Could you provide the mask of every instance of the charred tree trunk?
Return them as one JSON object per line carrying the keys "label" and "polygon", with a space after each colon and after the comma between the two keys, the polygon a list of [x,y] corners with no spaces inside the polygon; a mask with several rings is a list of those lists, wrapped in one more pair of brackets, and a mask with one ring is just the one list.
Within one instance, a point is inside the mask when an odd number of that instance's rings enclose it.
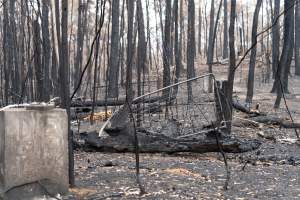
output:
{"label": "charred tree trunk", "polygon": [[69,183],[71,187],[75,185],[74,169],[74,165],[73,142],[73,135],[71,130],[70,132],[70,92],[69,87],[70,89],[69,78],[69,59],[65,59],[69,57],[68,46],[68,1],[66,0],[61,0],[61,37],[60,42],[61,40],[60,51],[60,56],[61,56],[59,60],[60,66],[59,70],[60,86],[61,107],[65,109],[66,109],[68,116],[68,140],[69,162]]}
{"label": "charred tree trunk", "polygon": [[43,0],[42,13],[42,35],[43,41],[42,39],[43,45],[43,51],[42,64],[44,73],[43,82],[44,91],[43,100],[44,102],[48,102],[50,99],[50,79],[49,75],[50,57],[51,57],[50,50],[50,42],[49,23],[49,4],[48,0]]}
{"label": "charred tree trunk", "polygon": [[[216,39],[216,35],[219,18],[222,5],[222,0],[221,0],[219,6],[215,23],[212,21],[210,24],[210,26],[212,26],[212,28],[210,27],[210,33],[209,38],[210,36],[209,46],[208,50],[207,63],[209,67],[209,73],[213,73],[212,67],[213,63],[214,53],[214,48]],[[213,85],[212,79],[210,76],[209,79],[208,92],[212,93]],[[211,11],[211,20],[214,20],[214,18],[212,15],[214,15],[212,12],[214,12],[214,8],[213,11]],[[213,2],[211,6],[215,6],[213,4]],[[212,29],[212,33],[211,30],[211,28]]]}
{"label": "charred tree trunk", "polygon": [[201,7],[201,3],[198,4],[200,4],[199,7],[198,26],[198,54],[201,55],[202,55],[202,18]]}
{"label": "charred tree trunk", "polygon": [[[214,51],[214,38],[213,34],[214,28],[214,12],[215,14],[214,7],[214,1],[216,0],[211,0],[210,17],[209,32],[208,49],[207,56],[208,72],[211,73],[212,73],[212,67]],[[209,82],[208,91],[211,92],[212,92],[212,82],[210,79]]]}
{"label": "charred tree trunk", "polygon": [[59,96],[59,92],[58,75],[58,56],[57,47],[56,43],[57,43],[56,39],[55,28],[55,17],[52,11],[51,14],[51,20],[52,28],[51,26],[52,48],[51,66],[51,84],[52,94],[55,96]]}
{"label": "charred tree trunk", "polygon": [[[187,79],[189,79],[195,77],[194,58],[195,60],[195,5],[194,0],[189,0],[188,3],[188,32],[187,51]],[[192,83],[190,82],[187,83],[188,91],[188,102],[191,102],[192,100]]]}
{"label": "charred tree trunk", "polygon": [[10,15],[9,20],[10,25],[9,23],[11,37],[11,41],[10,48],[11,48],[10,53],[10,57],[12,64],[12,72],[11,77],[12,81],[11,90],[13,95],[12,98],[14,103],[17,103],[20,95],[20,85],[21,85],[20,81],[19,64],[18,45],[17,31],[16,22],[16,0],[10,0],[9,3],[9,11]]}
{"label": "charred tree trunk", "polygon": [[285,0],[284,2],[284,6],[285,10],[289,10],[285,13],[284,22],[284,43],[278,67],[277,68],[276,77],[273,85],[273,89],[271,90],[277,91],[277,97],[274,106],[274,108],[278,108],[280,106],[280,102],[282,97],[282,92],[287,92],[288,73],[289,73],[290,66],[290,62],[293,51],[293,46],[292,41],[294,32],[293,31],[293,24],[292,26],[294,14],[294,9],[287,9],[294,5],[294,0]]}
{"label": "charred tree trunk", "polygon": [[[164,34],[163,49],[163,87],[169,86],[171,84],[170,71],[170,67],[171,61],[170,63],[171,52],[170,54],[171,48],[170,44],[171,36],[171,11],[172,13],[171,5],[171,1],[166,1],[165,20]],[[170,90],[165,90],[163,94],[165,96],[169,96],[170,92]]]}
{"label": "charred tree trunk", "polygon": [[10,40],[9,21],[8,9],[8,5],[9,4],[5,3],[3,5],[3,47],[2,45],[3,50],[3,54],[4,72],[4,78],[5,80],[4,85],[4,89],[5,105],[8,105],[10,100],[9,96],[10,96],[9,92],[10,84],[10,73],[12,66],[11,67],[11,62],[9,58],[10,50],[9,45],[10,47]]}
{"label": "charred tree trunk", "polygon": [[[248,74],[247,87],[247,91],[246,102],[248,103],[252,103],[254,86],[255,69],[256,55],[256,53],[257,49],[255,45],[251,50],[250,61]],[[256,6],[253,18],[252,31],[252,44],[258,43],[257,42],[257,30],[258,22],[259,12],[262,2],[262,0],[257,0]]]}
{"label": "charred tree trunk", "polygon": [[300,76],[300,4],[298,3],[295,8],[295,54],[295,75],[296,75]]}
{"label": "charred tree trunk", "polygon": [[[275,79],[276,74],[278,65],[279,63],[279,56],[280,38],[280,25],[281,24],[277,23],[273,26],[272,31],[272,64],[273,78]],[[279,17],[280,7],[280,0],[274,0],[274,13],[272,19],[273,23],[274,23],[277,17],[278,15]]]}
{"label": "charred tree trunk", "polygon": [[[176,66],[175,71],[175,78],[174,82],[177,83],[178,83],[180,77],[181,69],[181,57],[182,59],[181,50],[181,45],[179,33],[178,18],[178,0],[174,0],[173,7],[174,5],[174,13],[175,31],[175,62]],[[174,89],[172,96],[172,97],[176,97],[178,91],[178,87],[177,85]]]}
{"label": "charred tree trunk", "polygon": [[111,40],[111,45],[110,56],[108,76],[108,97],[112,97],[116,98],[118,95],[118,87],[119,67],[119,57],[118,55],[119,49],[119,7],[120,3],[119,0],[112,0],[112,19]]}
{"label": "charred tree trunk", "polygon": [[183,47],[184,33],[184,24],[183,3],[184,3],[183,0],[180,0],[180,3],[179,7],[180,5],[179,16],[179,30],[180,28],[179,37],[179,45],[178,45],[180,56],[180,66],[181,70],[183,68],[182,61],[183,57],[182,52]]}
{"label": "charred tree trunk", "polygon": [[227,95],[227,99],[229,103],[230,116],[229,121],[229,128],[228,126],[229,131],[231,131],[232,111],[232,103],[233,87],[235,75],[236,58],[235,49],[235,44],[234,40],[235,36],[234,31],[235,27],[236,9],[236,0],[231,0],[231,12],[230,17],[229,36],[229,46],[230,54],[229,56],[230,60],[228,72],[228,82]]}
{"label": "charred tree trunk", "polygon": [[128,30],[127,31],[127,60],[126,83],[126,98],[128,102],[131,102],[133,98],[132,79],[132,72],[133,58],[134,50],[133,52],[134,47],[133,42],[133,32],[134,14],[133,16],[134,10],[134,0],[130,1],[127,1],[127,16],[128,14],[127,23],[128,23],[127,26]]}
{"label": "charred tree trunk", "polygon": [[[137,10],[138,30],[138,40],[137,65],[137,87],[138,94],[136,95],[141,96],[142,94],[142,88],[141,79],[141,75],[145,73],[146,65],[147,46],[145,32],[144,20],[143,9],[142,5],[141,0],[138,0],[137,3]],[[140,117],[140,112],[138,112],[137,120],[138,124],[137,124],[139,127]],[[139,103],[137,108],[138,110],[140,109],[140,105]]]}
{"label": "charred tree trunk", "polygon": [[228,50],[228,9],[227,0],[224,0],[224,27],[223,34],[224,32],[223,39],[223,59],[229,58],[228,57],[228,53],[229,55]]}
{"label": "charred tree trunk", "polygon": [[44,76],[42,65],[41,56],[42,55],[41,51],[41,47],[40,26],[38,20],[35,20],[33,23],[34,35],[34,59],[35,67],[36,85],[36,99],[38,102],[42,102],[43,101],[44,87],[43,75]]}
{"label": "charred tree trunk", "polygon": [[[82,64],[83,56],[83,49],[84,37],[83,22],[84,16],[83,18],[84,10],[84,5],[83,0],[79,0],[78,14],[77,23],[77,30],[76,53],[76,58],[73,59],[75,60],[74,67],[73,85],[75,90],[77,86],[78,85],[81,73]],[[77,92],[80,93],[80,91]]]}

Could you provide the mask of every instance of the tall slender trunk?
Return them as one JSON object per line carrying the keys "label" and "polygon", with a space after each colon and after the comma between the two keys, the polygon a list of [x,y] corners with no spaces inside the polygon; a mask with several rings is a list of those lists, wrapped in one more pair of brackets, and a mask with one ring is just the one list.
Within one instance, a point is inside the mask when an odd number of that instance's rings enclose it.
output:
{"label": "tall slender trunk", "polygon": [[[76,43],[77,45],[76,53],[76,57],[73,59],[75,60],[74,67],[74,77],[73,75],[74,86],[73,84],[74,89],[77,87],[80,77],[82,65],[83,56],[83,52],[84,34],[85,34],[83,28],[84,24],[83,17],[84,10],[84,5],[83,0],[79,0],[78,7],[77,29],[77,39]],[[78,91],[79,93],[81,92],[79,91]]]}
{"label": "tall slender trunk", "polygon": [[[273,89],[278,92],[277,93],[277,97],[274,106],[274,108],[279,108],[283,92],[287,92],[288,72],[289,74],[290,64],[290,57],[293,51],[293,43],[292,41],[294,32],[293,31],[293,25],[294,9],[290,9],[285,13],[284,20],[284,43],[279,63],[278,65],[274,83],[273,85]],[[295,0],[285,0],[284,3],[284,7],[286,11],[289,8],[293,5]]]}
{"label": "tall slender trunk", "polygon": [[224,32],[223,39],[223,59],[229,58],[228,57],[228,53],[229,55],[228,50],[228,9],[227,0],[224,0],[224,27],[223,34]]}
{"label": "tall slender trunk", "polygon": [[[202,44],[202,18],[201,7],[201,3],[199,3],[199,7],[198,20],[198,54],[200,54],[201,56],[202,52],[201,50],[202,46],[201,48]],[[178,9],[178,6],[177,7]]]}
{"label": "tall slender trunk", "polygon": [[[194,61],[195,57],[195,5],[194,0],[189,0],[188,3],[188,31],[187,50],[187,79],[193,78],[195,75]],[[192,100],[192,86],[191,82],[189,82],[187,83],[188,89],[188,102],[191,102]]]}
{"label": "tall slender trunk", "polygon": [[[142,88],[141,79],[142,73],[144,77],[144,75],[146,67],[146,65],[147,45],[145,31],[144,20],[143,9],[141,0],[137,0],[137,11],[138,31],[138,43],[137,62],[137,87],[138,94],[136,95],[141,96],[142,94]],[[138,124],[137,124],[139,127],[140,119],[140,113],[138,113],[137,120]],[[137,110],[140,110],[140,104],[137,105]]]}
{"label": "tall slender trunk", "polygon": [[115,98],[118,96],[118,87],[119,67],[119,58],[118,54],[119,50],[119,10],[120,1],[118,0],[112,0],[112,19],[111,40],[111,44],[110,57],[108,73],[109,77],[108,82],[108,97]]}
{"label": "tall slender trunk", "polygon": [[41,55],[42,55],[41,48],[41,44],[40,29],[40,25],[37,19],[33,21],[34,37],[34,61],[35,67],[36,85],[36,99],[38,102],[42,102],[43,101],[44,89],[44,83],[43,78],[44,74],[42,66]]}
{"label": "tall slender trunk", "polygon": [[[178,83],[180,77],[181,69],[181,50],[180,45],[181,47],[179,35],[178,17],[178,0],[174,0],[173,7],[174,5],[174,13],[175,31],[175,65],[176,63],[175,72],[175,77],[174,82],[177,83]],[[178,92],[178,87],[177,85],[174,89],[172,96],[175,98]]]}
{"label": "tall slender trunk", "polygon": [[[213,58],[213,55],[212,55],[214,51],[213,48],[214,48],[213,46],[213,42],[214,38],[213,38],[214,22],[214,12],[215,14],[214,8],[214,4],[215,0],[211,0],[210,17],[209,32],[208,47],[207,64],[211,63]],[[211,71],[210,69],[209,71]]]}
{"label": "tall slender trunk", "polygon": [[9,98],[10,94],[9,93],[10,83],[10,79],[11,63],[9,57],[10,52],[9,43],[10,39],[9,28],[9,23],[8,6],[6,2],[4,5],[3,3],[3,47],[2,45],[3,50],[3,54],[4,72],[4,80],[5,78],[4,87],[5,105],[8,105],[9,103]]}
{"label": "tall slender trunk", "polygon": [[48,102],[50,99],[50,83],[49,70],[51,53],[50,52],[51,47],[50,46],[50,42],[49,23],[49,4],[48,0],[43,0],[42,11],[42,35],[43,41],[42,39],[43,45],[43,51],[42,64],[44,73],[43,84],[44,90],[43,101]]}
{"label": "tall slender trunk", "polygon": [[180,66],[181,70],[183,68],[182,61],[182,51],[184,36],[184,21],[183,10],[183,6],[184,0],[180,0],[180,4],[179,7],[180,5],[179,16],[179,30],[180,28],[179,37],[179,42],[178,46],[180,55]]}
{"label": "tall slender trunk", "polygon": [[127,21],[127,30],[127,59],[126,63],[127,67],[126,76],[126,95],[127,101],[130,103],[132,101],[133,97],[132,78],[132,71],[134,47],[133,42],[133,32],[134,14],[133,16],[134,10],[134,0],[130,1],[127,1],[127,16],[128,14]]}
{"label": "tall slender trunk", "polygon": [[229,129],[229,133],[231,130],[231,123],[230,123],[232,119],[232,103],[233,89],[235,74],[236,61],[235,46],[235,42],[234,40],[235,36],[234,32],[235,28],[236,8],[236,0],[231,0],[230,22],[229,31],[229,58],[228,79],[228,83],[227,92],[226,97],[227,95],[228,104],[230,108],[229,118],[227,119],[225,119],[229,121],[228,127]]}
{"label": "tall slender trunk", "polygon": [[[281,24],[277,23],[272,27],[272,65],[273,77],[274,79],[277,71],[277,69],[279,62],[279,57],[280,39],[280,25]],[[274,0],[274,13],[272,17],[272,19],[273,23],[274,23],[276,19],[279,14],[280,10],[280,0]]]}
{"label": "tall slender trunk", "polygon": [[300,76],[300,6],[299,2],[296,6],[295,11],[295,54],[295,75],[296,75]]}
{"label": "tall slender trunk", "polygon": [[[164,34],[163,49],[163,86],[165,87],[170,85],[171,84],[170,73],[170,67],[171,61],[170,63],[171,52],[170,54],[171,48],[170,44],[171,36],[171,11],[172,13],[171,5],[171,1],[166,1],[165,20]],[[164,95],[169,96],[169,91],[171,90],[164,90],[163,96]]]}
{"label": "tall slender trunk", "polygon": [[[222,0],[221,0],[219,6],[215,23],[213,23],[213,18],[215,17],[212,17],[214,11],[211,11],[211,20],[212,20],[210,24],[210,38],[208,52],[207,58],[207,62],[209,70],[209,73],[213,73],[212,66],[213,65],[214,49],[216,39],[216,35],[218,24],[220,13],[222,5]],[[210,76],[209,79],[208,92],[212,92],[213,86],[212,79]],[[212,5],[210,6],[213,6],[213,2]]]}
{"label": "tall slender trunk", "polygon": [[60,42],[61,40],[60,51],[60,58],[59,60],[60,66],[59,70],[60,86],[61,107],[65,109],[66,109],[68,116],[68,143],[69,149],[68,147],[69,153],[69,183],[71,187],[75,185],[74,169],[74,165],[73,142],[73,135],[71,131],[70,130],[70,94],[69,71],[69,62],[68,64],[69,59],[65,59],[69,57],[68,46],[68,0],[61,0],[61,37]]}
{"label": "tall slender trunk", "polygon": [[[247,85],[247,91],[246,102],[248,103],[252,103],[254,86],[255,65],[256,59],[256,53],[257,49],[255,45],[251,50],[250,60],[248,76]],[[257,0],[256,6],[253,18],[252,31],[252,44],[258,43],[257,42],[257,32],[258,20],[260,8],[262,4],[262,0]]]}

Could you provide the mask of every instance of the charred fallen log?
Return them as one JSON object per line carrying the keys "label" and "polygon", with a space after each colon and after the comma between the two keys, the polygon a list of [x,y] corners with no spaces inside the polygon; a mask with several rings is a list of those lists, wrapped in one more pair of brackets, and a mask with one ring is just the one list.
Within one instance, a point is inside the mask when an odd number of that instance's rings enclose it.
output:
{"label": "charred fallen log", "polygon": [[[94,102],[94,105],[99,107],[110,106],[121,106],[125,104],[126,104],[126,98],[122,97],[123,98],[116,99],[98,100]],[[143,98],[133,101],[132,104],[145,103],[145,104],[158,102],[162,102],[166,100],[168,98],[161,96],[150,96],[152,97]],[[93,101],[89,100],[84,101],[78,100],[74,100],[76,101],[71,102],[71,107],[90,107],[93,105]]]}
{"label": "charred fallen log", "polygon": [[292,121],[281,118],[274,116],[259,116],[251,118],[251,120],[255,121],[255,122],[267,124],[277,125],[283,128],[287,128],[287,129],[291,128],[295,128],[299,129],[300,127],[300,123],[292,122]]}
{"label": "charred fallen log", "polygon": [[[167,153],[186,152],[195,152],[199,153],[212,152],[217,152],[220,150],[215,137],[211,137],[203,136],[194,136],[177,139],[171,138],[161,134],[153,134],[138,132],[139,144],[139,148],[140,152],[147,153],[159,153],[163,152]],[[97,151],[106,152],[135,152],[134,141],[134,137],[128,134],[128,130],[124,132],[114,135],[107,135],[99,137],[98,132],[92,132],[87,134],[85,141],[87,145]],[[224,152],[237,153],[251,151],[259,148],[261,143],[257,140],[251,140],[239,139],[232,137],[226,136],[218,138]]]}
{"label": "charred fallen log", "polygon": [[265,113],[261,112],[257,109],[253,110],[251,110],[242,105],[238,102],[237,101],[233,101],[233,107],[237,110],[247,114],[249,118],[244,119],[240,118],[239,119],[234,121],[233,125],[237,126],[242,125],[246,125],[258,127],[258,124],[255,123],[269,124],[272,125],[277,125],[283,128],[289,129],[293,129],[294,128],[299,129],[300,127],[300,123],[294,122],[291,121],[284,118],[282,118],[275,116],[268,115]]}
{"label": "charred fallen log", "polygon": [[[262,112],[261,111],[260,113],[259,108],[253,109],[255,110],[245,107],[247,106],[244,106],[237,101],[233,100],[232,103],[233,108],[239,111],[247,114],[251,116],[251,117],[260,116],[264,116],[267,114]],[[258,105],[255,106],[258,107],[259,107],[259,103]]]}
{"label": "charred fallen log", "polygon": [[[148,104],[140,106],[140,107],[133,105],[132,110],[132,112],[137,113],[137,112],[150,113],[157,113],[162,112],[162,105],[158,103],[148,103]],[[71,110],[71,120],[75,120],[84,118],[85,117],[89,116],[92,110],[91,107],[72,107]]]}

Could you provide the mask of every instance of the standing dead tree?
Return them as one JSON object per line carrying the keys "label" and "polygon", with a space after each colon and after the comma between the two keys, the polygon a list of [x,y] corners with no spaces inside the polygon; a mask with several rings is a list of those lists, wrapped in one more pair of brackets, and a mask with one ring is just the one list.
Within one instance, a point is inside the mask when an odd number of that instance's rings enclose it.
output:
{"label": "standing dead tree", "polygon": [[[170,73],[170,69],[171,61],[170,62],[171,54],[171,16],[172,10],[171,5],[171,1],[166,1],[165,18],[164,36],[163,45],[163,86],[165,87],[169,85],[170,85],[171,81]],[[164,96],[169,96],[170,92],[171,91],[168,90],[164,91]]]}
{"label": "standing dead tree", "polygon": [[223,35],[224,33],[223,38],[223,59],[229,58],[228,57],[228,9],[227,0],[224,0],[224,26]]}
{"label": "standing dead tree", "polygon": [[280,102],[283,94],[282,93],[288,91],[287,87],[288,77],[291,62],[290,61],[290,57],[292,56],[293,48],[292,40],[294,32],[293,31],[293,25],[294,9],[289,9],[287,8],[292,7],[295,5],[295,1],[285,0],[284,3],[285,10],[288,10],[285,14],[284,19],[284,42],[282,52],[278,66],[272,90],[277,92],[277,97],[274,106],[274,108],[278,108],[280,106]]}
{"label": "standing dead tree", "polygon": [[120,40],[119,33],[119,17],[120,19],[119,12],[119,7],[120,3],[119,0],[112,0],[112,7],[111,11],[112,15],[112,20],[111,39],[111,43],[110,56],[108,74],[108,97],[112,97],[116,98],[118,95],[118,87],[119,67],[119,55],[118,57],[119,49],[119,38]]}
{"label": "standing dead tree", "polygon": [[236,11],[236,0],[231,0],[231,8],[230,17],[229,36],[229,51],[230,49],[229,59],[228,80],[227,95],[227,99],[229,103],[229,110],[230,108],[229,117],[224,119],[228,122],[227,127],[229,129],[229,133],[231,129],[232,113],[232,104],[233,88],[235,75],[236,63],[235,44],[235,37],[234,31],[235,27]]}
{"label": "standing dead tree", "polygon": [[[213,65],[214,49],[216,38],[218,23],[221,9],[222,5],[222,0],[220,2],[218,10],[217,15],[215,22],[214,21],[214,8],[213,10],[214,3],[213,5],[214,0],[212,0],[210,18],[210,25],[209,42],[207,60],[208,67],[209,69],[209,73],[211,73],[213,72],[212,67]],[[211,92],[212,92],[213,88],[212,80],[210,78],[209,82],[208,91]]]}
{"label": "standing dead tree", "polygon": [[[188,28],[187,47],[187,56],[186,54],[187,60],[187,79],[189,79],[193,77],[195,77],[195,69],[194,65],[195,53],[195,5],[194,0],[189,0],[188,3]],[[188,84],[188,95],[189,103],[192,99],[192,87],[189,81]]]}
{"label": "standing dead tree", "polygon": [[67,110],[68,118],[68,129],[69,163],[69,184],[72,186],[76,185],[75,184],[74,165],[73,142],[73,135],[71,130],[70,129],[70,94],[69,85],[70,87],[69,78],[69,60],[67,59],[69,55],[68,48],[68,11],[69,13],[68,5],[68,1],[66,0],[62,0],[61,3],[61,25],[60,52],[59,67],[60,89],[61,107]]}
{"label": "standing dead tree", "polygon": [[298,3],[295,8],[295,53],[294,51],[295,57],[295,75],[296,75],[300,76],[300,4]]}
{"label": "standing dead tree", "polygon": [[[253,93],[254,88],[254,84],[255,80],[254,79],[255,71],[256,53],[257,49],[256,46],[251,49],[250,61],[247,84],[247,89],[246,102],[248,103],[252,103]],[[257,43],[257,31],[259,12],[260,8],[262,4],[262,0],[257,0],[257,1],[253,18],[252,33],[252,43]]]}

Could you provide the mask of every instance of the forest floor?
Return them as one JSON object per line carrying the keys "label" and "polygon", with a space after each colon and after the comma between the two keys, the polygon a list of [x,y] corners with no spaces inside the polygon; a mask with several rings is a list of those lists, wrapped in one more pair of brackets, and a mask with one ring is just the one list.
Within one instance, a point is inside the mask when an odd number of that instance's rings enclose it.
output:
{"label": "forest floor", "polygon": [[[255,151],[237,154],[227,154],[230,168],[230,179],[228,191],[223,189],[226,178],[226,173],[222,156],[218,153],[211,153],[199,154],[193,153],[161,154],[140,154],[141,172],[141,181],[147,193],[140,197],[135,177],[135,159],[134,154],[126,153],[106,153],[75,151],[75,158],[76,188],[70,190],[70,196],[64,196],[65,200],[94,199],[213,199],[285,199],[289,200],[300,199],[300,147],[296,140],[295,131],[291,129],[284,129],[271,125],[265,125],[258,127],[233,127],[233,134],[239,137],[254,138],[259,139],[262,143],[261,147]],[[273,104],[277,95],[269,93],[273,84],[260,83],[260,73],[257,69],[254,104],[260,103],[260,110],[281,117],[288,117],[284,104],[283,102],[280,109],[274,110]],[[287,103],[296,122],[300,122],[300,77],[290,77],[289,86],[291,94],[287,94]],[[235,94],[243,103],[245,96],[246,87],[245,80],[246,68],[238,70],[236,74]],[[226,78],[226,67],[218,66],[213,68],[218,70],[216,74],[218,78]],[[261,138],[258,132],[271,135],[270,139]]]}

